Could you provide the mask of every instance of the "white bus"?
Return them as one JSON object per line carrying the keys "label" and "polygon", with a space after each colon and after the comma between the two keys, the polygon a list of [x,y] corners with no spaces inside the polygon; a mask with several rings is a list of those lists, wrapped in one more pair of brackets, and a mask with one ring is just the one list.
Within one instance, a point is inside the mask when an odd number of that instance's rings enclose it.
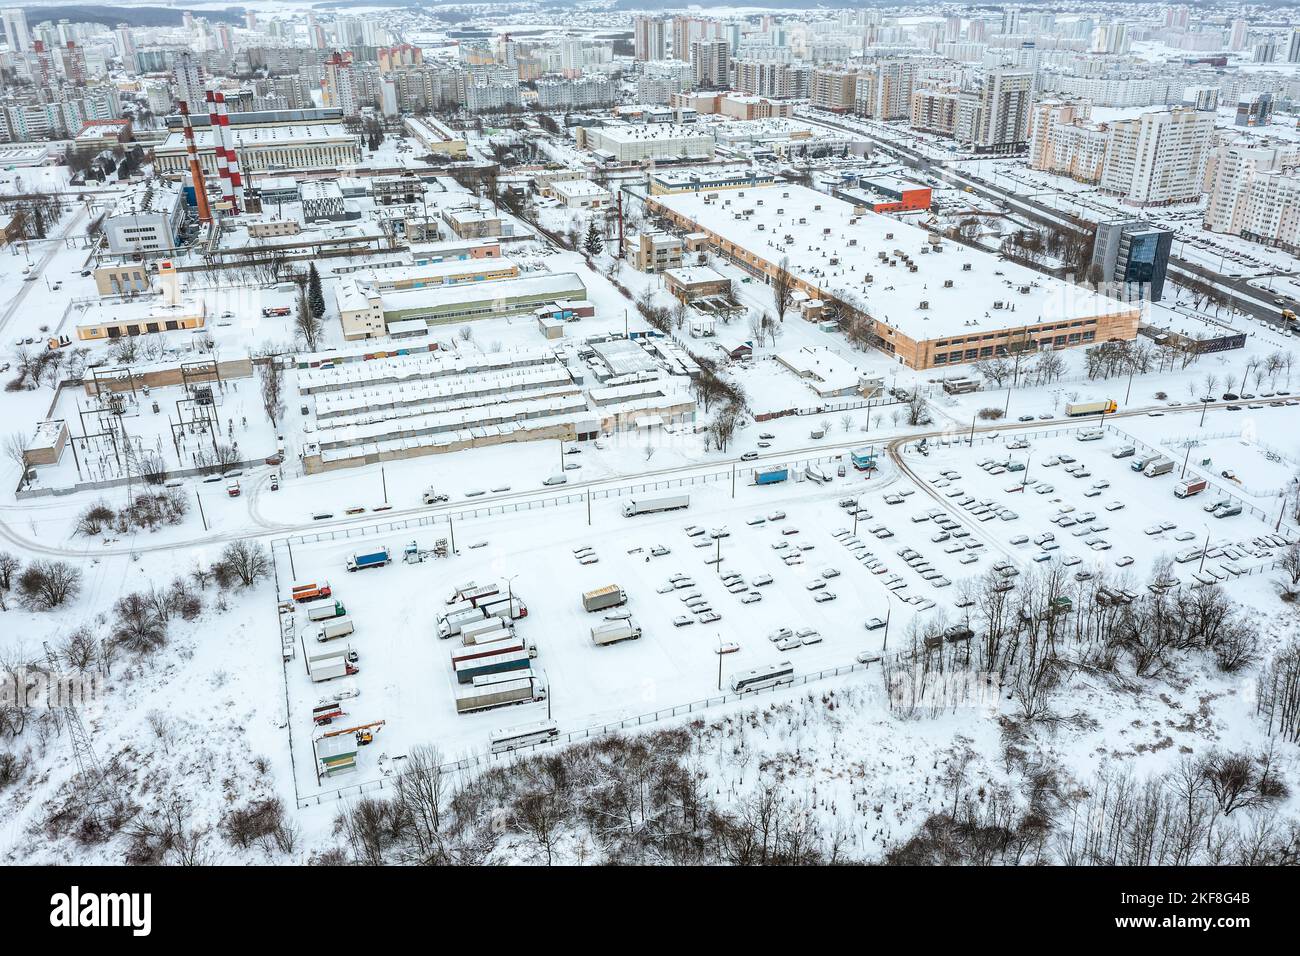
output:
{"label": "white bus", "polygon": [[490,738],[491,753],[496,754],[510,751],[517,748],[546,742],[558,737],[559,733],[556,723],[548,720],[523,725],[494,732]]}
{"label": "white bus", "polygon": [[732,676],[731,691],[741,694],[751,691],[793,683],[794,668],[788,661],[762,667]]}

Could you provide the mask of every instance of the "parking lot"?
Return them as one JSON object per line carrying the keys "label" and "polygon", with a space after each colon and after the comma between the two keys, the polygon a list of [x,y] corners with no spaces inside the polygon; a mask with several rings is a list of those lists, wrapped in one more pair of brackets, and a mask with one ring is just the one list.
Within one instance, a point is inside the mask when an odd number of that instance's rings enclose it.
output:
{"label": "parking lot", "polygon": [[[1082,580],[1103,570],[1124,571],[1133,579],[1144,584],[1154,568],[1172,560],[1175,577],[1184,584],[1224,581],[1270,567],[1293,534],[1284,527],[1278,531],[1247,506],[1239,515],[1208,510],[1240,490],[1212,480],[1204,491],[1182,499],[1174,495],[1184,464],[1177,460],[1166,474],[1149,476],[1133,469],[1134,463],[1154,454],[1110,429],[1097,440],[1079,440],[1093,430],[1082,427],[1072,433],[1014,436],[1002,441],[934,448],[927,457],[911,453],[908,460],[929,489],[986,536],[988,544],[1020,568],[1057,561]],[[1189,454],[1189,476],[1200,462]]]}
{"label": "parking lot", "polygon": [[[1177,579],[1185,583],[1225,581],[1270,567],[1290,532],[1271,539],[1272,529],[1250,512],[1218,519],[1204,509],[1221,498],[1215,488],[1184,500],[1173,496],[1179,469],[1155,478],[1132,471],[1132,457],[1113,458],[1126,439],[1109,432],[1096,441],[1079,441],[1075,429],[929,447],[928,456],[909,447],[902,460],[920,484],[889,466],[871,479],[849,467],[846,476],[762,486],[692,485],[685,510],[624,517],[625,497],[594,501],[589,526],[585,504],[577,503],[457,522],[458,556],[346,573],[348,555],[383,542],[399,556],[410,537],[427,549],[446,527],[294,545],[294,578],[328,578],[357,628],[346,642],[358,651],[358,675],[312,684],[300,659],[288,663],[291,726],[295,749],[310,755],[311,709],[327,697],[356,689],[343,706],[353,723],[383,720],[382,751],[364,755],[359,780],[372,779],[385,769],[377,759],[434,740],[449,759],[482,751],[492,731],[552,718],[565,733],[714,696],[736,674],[788,660],[799,674],[864,661],[901,646],[913,620],[960,620],[971,605],[971,582],[992,569],[1012,588],[1019,573],[1057,562],[1082,581],[1106,568],[1140,587],[1167,556]],[[548,700],[458,716],[450,653],[461,642],[436,638],[437,621],[454,589],[470,582],[499,584],[528,606],[515,631],[538,649],[531,666],[548,687]],[[611,585],[624,589],[626,604],[587,613],[582,595]],[[604,645],[593,644],[591,630],[629,620],[641,636]],[[298,762],[301,791],[319,790],[310,756]]]}

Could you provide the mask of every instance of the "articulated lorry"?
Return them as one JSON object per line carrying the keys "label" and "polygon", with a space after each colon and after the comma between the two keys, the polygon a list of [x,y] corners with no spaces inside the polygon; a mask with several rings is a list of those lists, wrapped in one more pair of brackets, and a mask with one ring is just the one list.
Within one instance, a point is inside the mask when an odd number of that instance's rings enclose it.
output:
{"label": "articulated lorry", "polygon": [[591,628],[591,638],[594,645],[601,646],[611,644],[626,640],[638,639],[642,633],[641,628],[630,619],[621,621],[611,622]]}
{"label": "articulated lorry", "polygon": [[314,601],[305,605],[309,621],[320,621],[345,616],[346,610],[341,601],[331,598],[327,598],[322,600]]}
{"label": "articulated lorry", "polygon": [[689,506],[690,499],[687,495],[653,498],[641,498],[632,500],[624,504],[623,513],[625,517],[684,509]]}
{"label": "articulated lorry", "polygon": [[1117,403],[1112,400],[1105,400],[1091,402],[1067,404],[1065,412],[1068,417],[1076,417],[1097,414],[1113,414],[1117,409]]}
{"label": "articulated lorry", "polygon": [[1179,498],[1186,498],[1204,491],[1208,486],[1208,481],[1204,478],[1191,478],[1180,481],[1174,490],[1174,495]]}
{"label": "articulated lorry", "polygon": [[547,695],[545,686],[536,675],[526,674],[521,676],[516,671],[503,674],[483,676],[475,679],[472,683],[458,686],[456,692],[456,708],[458,713],[466,713],[514,704],[545,700]]}
{"label": "articulated lorry", "polygon": [[593,612],[619,606],[627,602],[627,596],[624,590],[615,583],[583,594],[583,607],[588,612]]}
{"label": "articulated lorry", "polygon": [[368,552],[355,553],[347,559],[346,566],[347,571],[354,572],[361,569],[385,566],[391,562],[391,551],[386,545]]}

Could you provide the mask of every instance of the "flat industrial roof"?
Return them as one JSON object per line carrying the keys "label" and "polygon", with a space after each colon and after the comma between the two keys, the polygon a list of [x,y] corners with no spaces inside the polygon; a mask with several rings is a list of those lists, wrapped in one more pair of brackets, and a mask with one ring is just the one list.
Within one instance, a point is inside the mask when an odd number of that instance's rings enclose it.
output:
{"label": "flat industrial roof", "polygon": [[[730,191],[708,204],[702,194],[687,193],[655,196],[650,199],[775,266],[788,257],[790,272],[825,296],[837,296],[918,342],[953,335],[1131,312],[1133,307],[988,253],[944,240],[941,252],[930,252],[932,235],[916,226],[873,212],[855,214],[853,205],[800,185],[781,184]],[[918,268],[913,273],[894,251],[909,255]],[[892,266],[877,257],[882,251],[898,263]],[[751,214],[738,220],[735,215],[752,210]]]}
{"label": "flat industrial roof", "polygon": [[[306,143],[326,141],[355,141],[356,137],[348,133],[341,124],[305,124],[291,126],[229,127],[235,148],[251,147],[262,145],[302,145]],[[186,150],[183,132],[172,132],[158,150],[168,152]],[[199,151],[213,149],[212,128],[194,130],[195,145]]]}
{"label": "flat industrial roof", "polygon": [[386,291],[382,293],[384,312],[403,311],[418,308],[435,308],[462,303],[540,295],[565,297],[581,290],[585,296],[585,287],[576,273],[536,273],[526,276],[476,282],[467,282],[414,289]]}

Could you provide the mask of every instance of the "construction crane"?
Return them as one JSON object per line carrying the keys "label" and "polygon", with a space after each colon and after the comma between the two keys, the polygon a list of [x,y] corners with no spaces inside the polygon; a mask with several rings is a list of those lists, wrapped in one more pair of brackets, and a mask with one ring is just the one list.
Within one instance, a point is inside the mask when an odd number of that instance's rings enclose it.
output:
{"label": "construction crane", "polygon": [[351,733],[355,734],[357,743],[363,746],[373,742],[374,733],[386,723],[385,719],[364,724],[332,731],[322,734],[320,739],[330,738]]}

